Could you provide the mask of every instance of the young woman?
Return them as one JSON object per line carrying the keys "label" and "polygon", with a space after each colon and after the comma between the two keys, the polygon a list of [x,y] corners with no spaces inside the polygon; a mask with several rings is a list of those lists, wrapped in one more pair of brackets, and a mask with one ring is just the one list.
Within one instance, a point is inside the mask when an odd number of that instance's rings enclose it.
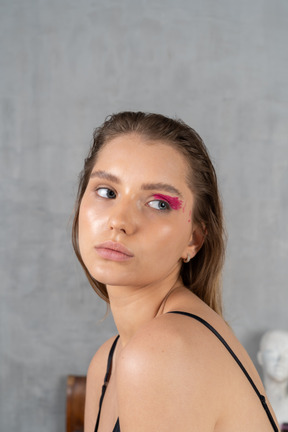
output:
{"label": "young woman", "polygon": [[182,122],[154,114],[123,112],[110,117],[94,133],[94,141],[81,175],[73,225],[73,246],[93,288],[110,306],[119,335],[107,341],[96,353],[88,369],[85,415],[85,432],[142,432],[249,432],[278,430],[273,412],[265,396],[263,385],[249,357],[221,315],[221,295],[220,280],[224,251],[222,212],[214,169],[202,140],[194,130]]}

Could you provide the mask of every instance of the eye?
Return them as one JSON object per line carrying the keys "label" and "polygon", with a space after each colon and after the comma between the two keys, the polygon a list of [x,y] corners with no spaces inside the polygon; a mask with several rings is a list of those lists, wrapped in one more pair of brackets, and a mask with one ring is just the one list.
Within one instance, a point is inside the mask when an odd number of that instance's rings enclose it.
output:
{"label": "eye", "polygon": [[153,200],[148,203],[148,206],[154,209],[164,211],[171,210],[171,208],[169,204],[166,201],[162,200]]}
{"label": "eye", "polygon": [[116,193],[111,189],[103,187],[96,189],[97,194],[101,197],[109,199],[115,199],[116,197]]}

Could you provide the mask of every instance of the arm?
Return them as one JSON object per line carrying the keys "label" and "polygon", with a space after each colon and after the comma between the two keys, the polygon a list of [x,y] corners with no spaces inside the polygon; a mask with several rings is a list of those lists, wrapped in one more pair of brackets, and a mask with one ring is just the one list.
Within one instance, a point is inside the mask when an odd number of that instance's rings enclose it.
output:
{"label": "arm", "polygon": [[88,369],[87,375],[86,388],[85,407],[84,430],[86,432],[94,432],[96,420],[98,414],[99,404],[100,399],[106,371],[107,365],[108,354],[115,337],[113,337],[103,344],[96,353],[92,359]]}

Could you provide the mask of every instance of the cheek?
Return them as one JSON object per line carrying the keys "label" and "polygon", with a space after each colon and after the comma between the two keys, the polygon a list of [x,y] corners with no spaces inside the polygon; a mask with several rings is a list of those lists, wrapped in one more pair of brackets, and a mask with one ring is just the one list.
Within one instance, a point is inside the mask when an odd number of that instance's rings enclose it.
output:
{"label": "cheek", "polygon": [[87,231],[89,226],[86,213],[85,208],[81,205],[79,212],[78,229],[78,240],[80,252],[83,259],[83,253],[85,253],[85,250],[83,246],[86,244]]}
{"label": "cheek", "polygon": [[101,225],[104,223],[101,219],[100,215],[96,214],[95,209],[89,205],[86,204],[86,202],[83,202],[80,207],[79,216],[79,232],[78,230],[79,244],[80,252],[83,258],[86,250],[90,250],[91,246],[95,243],[96,239],[96,235],[101,229]]}
{"label": "cheek", "polygon": [[167,223],[163,222],[157,226],[151,235],[152,238],[146,239],[157,249],[159,248],[166,251],[171,250],[175,250],[176,254],[179,253],[179,250],[182,250],[183,246],[187,244],[189,240],[191,231],[191,224],[184,224],[185,218],[181,217],[178,224],[172,223]]}
{"label": "cheek", "polygon": [[92,232],[98,229],[96,228],[103,223],[103,211],[99,208],[99,204],[96,208],[96,206],[92,199],[84,196],[80,207],[79,216],[79,229],[83,230],[83,232],[88,231]]}
{"label": "cheek", "polygon": [[95,223],[95,218],[94,213],[89,207],[83,206],[80,208],[79,219],[79,226],[80,230],[86,232],[84,231],[90,230],[92,229]]}
{"label": "cheek", "polygon": [[79,240],[81,240],[81,238],[85,233],[87,230],[91,229],[92,221],[92,217],[91,212],[87,206],[86,207],[84,203],[82,205],[81,203],[79,214]]}
{"label": "cheek", "polygon": [[166,240],[168,240],[173,237],[174,229],[173,231],[173,226],[172,226],[169,224],[162,223],[156,228],[157,232],[159,238],[165,241]]}

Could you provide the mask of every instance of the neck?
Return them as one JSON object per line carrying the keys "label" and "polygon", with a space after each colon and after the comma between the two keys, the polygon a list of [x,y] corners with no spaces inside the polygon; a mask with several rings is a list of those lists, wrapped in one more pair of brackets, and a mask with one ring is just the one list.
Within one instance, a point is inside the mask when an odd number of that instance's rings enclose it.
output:
{"label": "neck", "polygon": [[125,346],[137,331],[138,329],[157,316],[165,313],[165,304],[167,299],[171,293],[183,286],[182,282],[178,279],[170,279],[169,281],[159,282],[157,285],[153,284],[141,287],[107,286],[111,309],[116,326],[121,337],[122,346]]}

